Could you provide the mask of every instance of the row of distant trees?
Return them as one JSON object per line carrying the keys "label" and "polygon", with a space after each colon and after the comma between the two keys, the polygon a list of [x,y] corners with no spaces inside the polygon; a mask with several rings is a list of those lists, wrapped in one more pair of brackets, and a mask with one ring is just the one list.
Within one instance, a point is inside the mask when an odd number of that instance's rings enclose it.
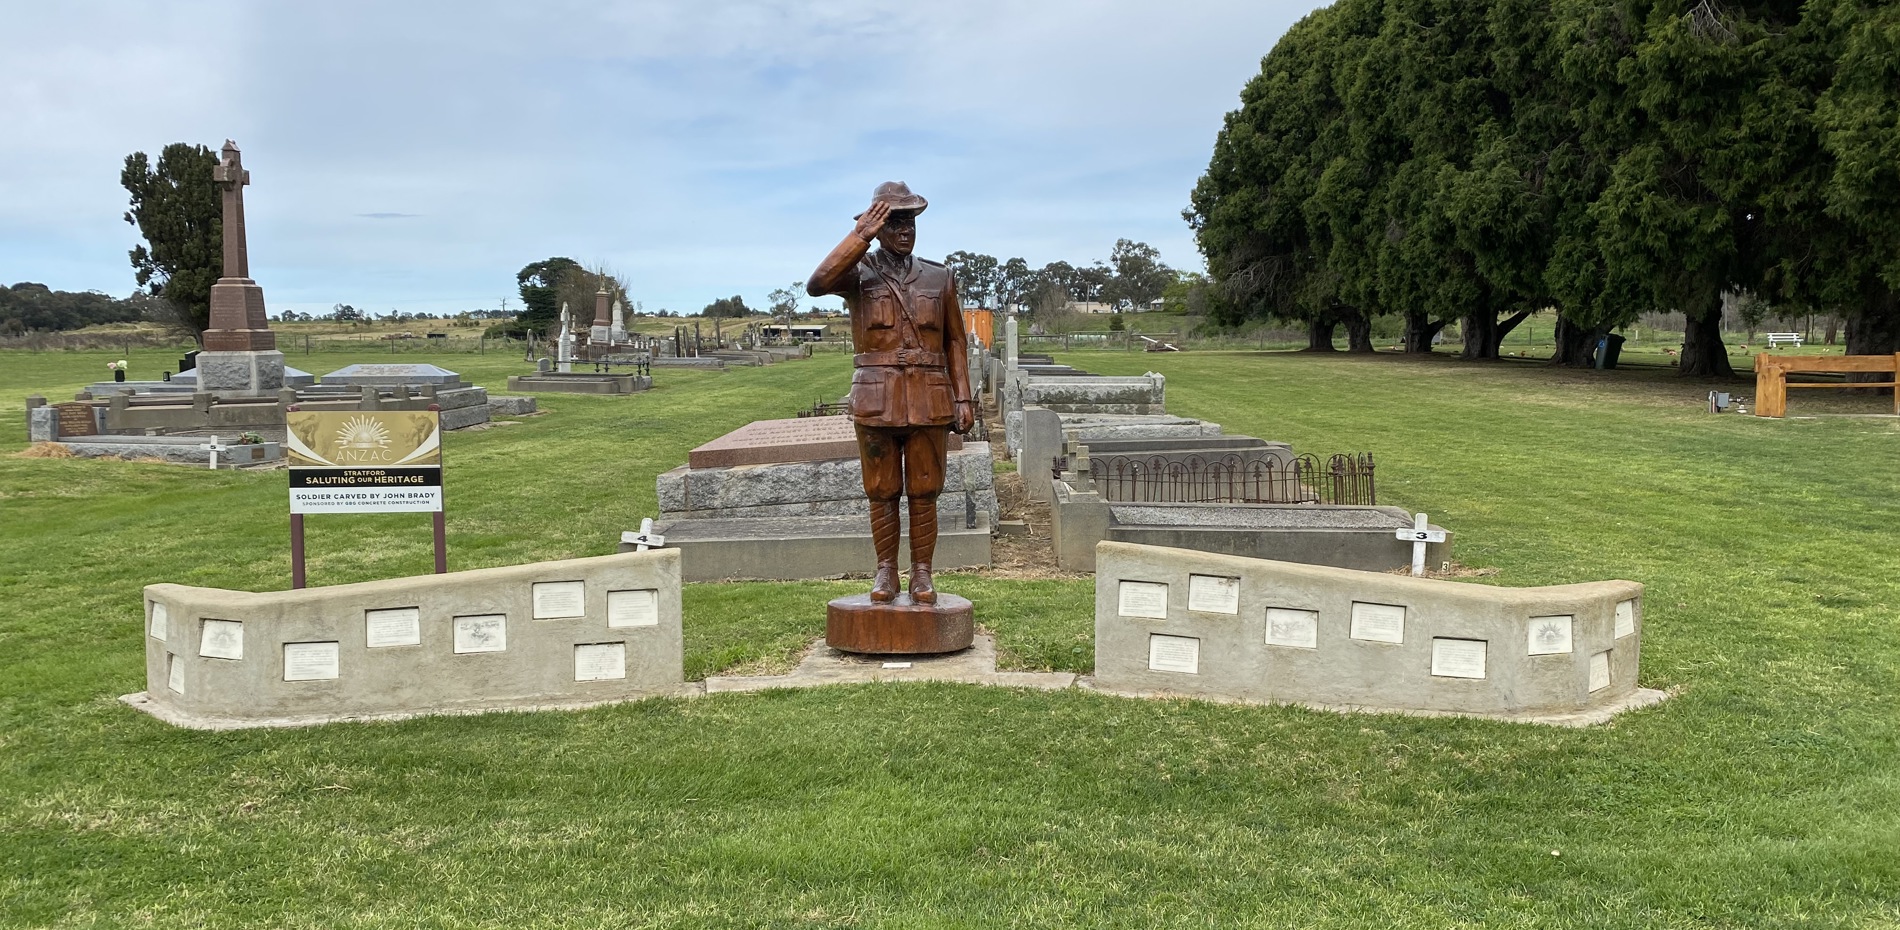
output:
{"label": "row of distant trees", "polygon": [[1145,243],[1119,238],[1112,249],[1108,260],[1080,266],[1059,260],[1033,269],[1021,258],[998,259],[989,255],[965,251],[952,252],[945,259],[956,280],[959,294],[964,304],[996,306],[1025,305],[1033,313],[1046,313],[1072,302],[1129,303],[1141,309],[1159,298],[1182,277],[1160,260],[1159,251]]}
{"label": "row of distant trees", "polygon": [[1402,318],[1406,351],[1425,352],[1439,329],[1458,320],[1468,358],[1496,357],[1505,334],[1534,312],[1557,311],[1558,364],[1586,364],[1598,336],[1652,312],[1680,312],[1689,319],[1680,369],[1685,374],[1729,374],[1720,325],[1724,295],[1747,291],[1772,306],[1772,316],[1845,316],[1849,353],[1893,353],[1900,334],[1900,3],[1851,0],[1339,0],[1298,22],[1272,49],[1228,116],[1187,212],[1215,283],[1211,312],[1226,323],[1266,317],[1307,323],[1317,349],[1342,325],[1354,350],[1371,351],[1370,320],[1387,314]]}
{"label": "row of distant trees", "polygon": [[158,311],[154,300],[139,293],[123,300],[96,291],[74,292],[54,290],[41,283],[21,282],[0,289],[0,336],[33,331],[63,331],[99,324],[143,321]]}

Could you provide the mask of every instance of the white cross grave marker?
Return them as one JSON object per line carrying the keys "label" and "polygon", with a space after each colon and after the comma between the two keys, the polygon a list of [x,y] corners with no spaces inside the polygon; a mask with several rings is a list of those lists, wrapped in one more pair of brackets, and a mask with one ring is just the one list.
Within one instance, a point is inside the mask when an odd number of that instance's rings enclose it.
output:
{"label": "white cross grave marker", "polygon": [[649,518],[643,518],[639,532],[623,532],[621,543],[635,545],[637,551],[644,551],[663,546],[664,542],[664,536],[652,532],[653,528],[653,520]]}
{"label": "white cross grave marker", "polygon": [[1429,543],[1443,543],[1448,536],[1444,530],[1429,529],[1427,515],[1423,513],[1416,513],[1414,527],[1409,529],[1401,529],[1396,532],[1396,538],[1402,541],[1411,541],[1413,546],[1411,573],[1415,577],[1423,575],[1426,549]]}
{"label": "white cross grave marker", "polygon": [[209,442],[199,445],[198,449],[210,452],[209,468],[215,470],[218,466],[218,458],[220,453],[229,449],[228,445],[223,444],[220,438],[214,435]]}

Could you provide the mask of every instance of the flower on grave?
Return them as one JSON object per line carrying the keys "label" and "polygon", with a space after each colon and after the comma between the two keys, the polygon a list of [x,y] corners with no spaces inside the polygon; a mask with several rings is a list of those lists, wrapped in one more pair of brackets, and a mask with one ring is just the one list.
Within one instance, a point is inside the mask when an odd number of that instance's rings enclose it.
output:
{"label": "flower on grave", "polygon": [[117,370],[119,363],[115,362],[108,362],[106,366],[108,370]]}
{"label": "flower on grave", "polygon": [[129,366],[127,360],[122,359],[117,361],[116,365],[119,370],[127,370]]}

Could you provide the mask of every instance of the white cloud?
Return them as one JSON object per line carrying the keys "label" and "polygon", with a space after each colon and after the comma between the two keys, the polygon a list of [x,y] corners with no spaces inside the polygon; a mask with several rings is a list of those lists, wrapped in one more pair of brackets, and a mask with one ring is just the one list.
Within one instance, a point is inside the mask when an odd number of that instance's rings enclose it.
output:
{"label": "white cloud", "polygon": [[0,56],[0,111],[24,131],[0,136],[0,278],[125,293],[132,284],[124,253],[136,240],[117,181],[124,154],[180,141],[239,140],[255,181],[247,196],[253,268],[274,309],[324,309],[339,301],[370,308],[453,309],[495,305],[523,264],[558,253],[620,268],[646,306],[690,311],[734,291],[752,298],[807,273],[882,179],[904,179],[932,200],[919,243],[925,255],[964,249],[1043,262],[1103,260],[1116,237],[1150,241],[1176,266],[1199,265],[1180,213],[1221,120],[1278,35],[1318,3],[975,2],[931,5],[841,1],[652,2],[204,4],[45,4],[10,14],[6,54]]}

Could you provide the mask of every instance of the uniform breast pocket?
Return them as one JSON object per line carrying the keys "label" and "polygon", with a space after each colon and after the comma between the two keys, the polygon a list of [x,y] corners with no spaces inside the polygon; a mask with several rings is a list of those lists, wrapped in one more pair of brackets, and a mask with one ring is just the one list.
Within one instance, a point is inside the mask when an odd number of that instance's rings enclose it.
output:
{"label": "uniform breast pocket", "polygon": [[892,290],[886,285],[864,289],[860,307],[865,316],[865,326],[876,329],[895,327],[897,320],[897,310],[896,299]]}

